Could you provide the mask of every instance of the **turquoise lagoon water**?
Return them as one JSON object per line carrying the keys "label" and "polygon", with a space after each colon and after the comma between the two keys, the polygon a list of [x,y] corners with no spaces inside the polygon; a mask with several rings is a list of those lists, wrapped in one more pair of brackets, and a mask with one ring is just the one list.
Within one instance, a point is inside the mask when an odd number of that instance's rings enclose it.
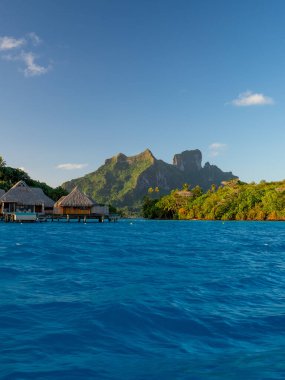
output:
{"label": "turquoise lagoon water", "polygon": [[157,379],[285,379],[285,223],[239,222],[207,222],[122,220],[117,223],[74,223],[0,224],[0,379],[134,379],[138,380]]}

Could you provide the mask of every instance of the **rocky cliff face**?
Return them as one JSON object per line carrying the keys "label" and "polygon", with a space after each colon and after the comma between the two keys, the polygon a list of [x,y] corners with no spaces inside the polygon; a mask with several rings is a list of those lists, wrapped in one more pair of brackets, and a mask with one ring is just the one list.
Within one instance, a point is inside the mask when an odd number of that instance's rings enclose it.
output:
{"label": "rocky cliff face", "polygon": [[202,155],[201,151],[197,149],[198,150],[188,150],[183,152],[179,154],[175,154],[173,160],[173,165],[177,167],[182,171],[187,172],[193,172],[198,171],[202,169]]}
{"label": "rocky cliff face", "polygon": [[109,203],[121,207],[125,206],[138,208],[142,199],[147,193],[150,187],[158,187],[160,196],[169,193],[172,189],[181,188],[185,182],[193,186],[199,185],[205,190],[209,189],[213,183],[218,186],[223,182],[237,177],[230,172],[224,172],[216,166],[206,163],[204,167],[202,165],[202,154],[200,150],[188,150],[174,156],[172,165],[161,160],[157,160],[149,149],[148,149],[137,155],[129,157],[121,153],[107,160],[98,170],[83,177],[66,182],[62,186],[69,191],[75,186],[93,198],[100,203]]}

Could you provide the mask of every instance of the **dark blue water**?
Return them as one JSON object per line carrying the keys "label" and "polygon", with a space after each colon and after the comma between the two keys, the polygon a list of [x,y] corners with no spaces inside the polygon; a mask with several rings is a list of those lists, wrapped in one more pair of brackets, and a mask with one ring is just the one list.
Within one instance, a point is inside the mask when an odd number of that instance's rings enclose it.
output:
{"label": "dark blue water", "polygon": [[134,379],[141,380],[164,379],[285,379],[285,223],[232,222],[122,221],[118,223],[84,223],[0,224],[0,379]]}

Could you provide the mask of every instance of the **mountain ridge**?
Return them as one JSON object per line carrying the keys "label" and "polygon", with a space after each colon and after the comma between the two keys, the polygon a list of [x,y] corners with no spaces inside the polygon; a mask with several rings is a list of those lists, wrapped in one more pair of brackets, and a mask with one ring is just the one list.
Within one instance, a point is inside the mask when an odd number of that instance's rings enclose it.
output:
{"label": "mountain ridge", "polygon": [[155,157],[149,148],[140,153],[129,157],[122,153],[116,155],[105,160],[105,163],[96,170],[81,177],[63,183],[62,187],[69,191],[75,186],[100,203],[110,203],[115,206],[120,207],[128,207],[136,209],[140,207],[142,199],[150,187],[158,188],[160,196],[166,194],[171,190],[182,187],[185,182],[194,186],[199,185],[206,191],[212,184],[219,185],[223,181],[229,180],[237,177],[230,172],[224,172],[216,166],[207,163],[202,167],[202,153],[199,149],[193,150],[187,150],[179,154],[175,154],[173,160],[173,164],[169,164]]}

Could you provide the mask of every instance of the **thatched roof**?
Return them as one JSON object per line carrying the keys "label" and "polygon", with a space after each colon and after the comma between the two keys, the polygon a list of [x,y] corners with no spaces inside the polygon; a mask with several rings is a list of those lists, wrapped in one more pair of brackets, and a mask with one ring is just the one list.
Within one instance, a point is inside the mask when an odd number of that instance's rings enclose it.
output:
{"label": "thatched roof", "polygon": [[62,196],[59,200],[58,199],[54,205],[54,207],[60,207],[60,202],[67,196]]}
{"label": "thatched roof", "polygon": [[91,199],[84,194],[76,187],[70,192],[70,193],[61,200],[61,199],[57,202],[57,206],[64,207],[79,207],[77,208],[84,207],[91,207],[94,203]]}
{"label": "thatched roof", "polygon": [[1,202],[8,202],[20,204],[25,205],[40,205],[44,203],[48,207],[52,207],[54,203],[52,200],[43,193],[42,189],[35,188],[31,188],[23,181],[19,181],[8,191],[1,197]]}
{"label": "thatched roof", "polygon": [[41,204],[42,202],[45,206],[46,207],[53,207],[55,202],[49,197],[45,194],[41,188],[30,188],[38,198]]}
{"label": "thatched roof", "polygon": [[1,198],[5,193],[5,190],[1,189],[0,190],[0,200]]}
{"label": "thatched roof", "polygon": [[193,195],[191,191],[185,190],[180,190],[182,191],[177,191],[177,192],[176,194],[182,197],[191,197]]}

